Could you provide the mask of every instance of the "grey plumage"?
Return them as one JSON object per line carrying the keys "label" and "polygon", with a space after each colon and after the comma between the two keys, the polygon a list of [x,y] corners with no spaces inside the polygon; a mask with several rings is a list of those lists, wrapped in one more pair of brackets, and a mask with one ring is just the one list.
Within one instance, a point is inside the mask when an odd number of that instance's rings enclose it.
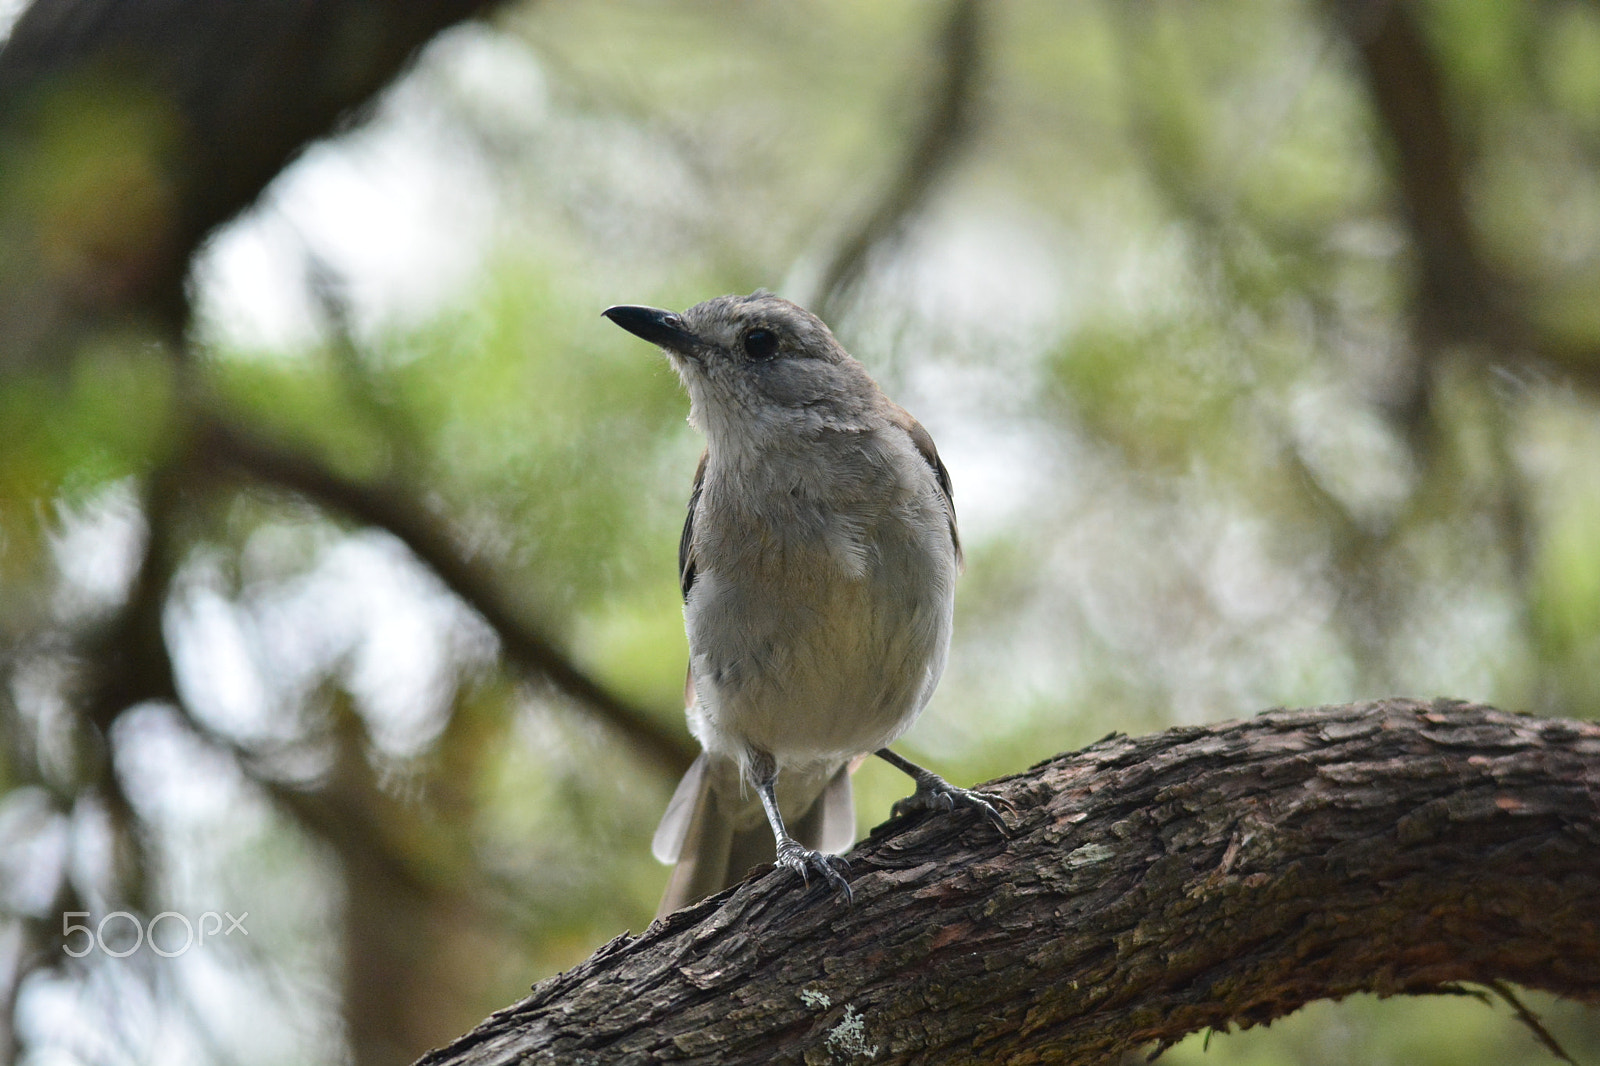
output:
{"label": "grey plumage", "polygon": [[[707,438],[680,543],[679,566],[690,649],[686,702],[690,728],[705,749],[674,796],[653,843],[657,858],[678,863],[662,905],[663,913],[738,881],[752,863],[774,860],[807,878],[818,873],[848,897],[840,861],[824,854],[847,848],[855,833],[849,781],[853,760],[881,750],[911,726],[929,699],[946,663],[960,553],[949,478],[927,431],[885,395],[818,318],[787,300],[759,293],[715,298],[679,314],[642,307],[612,307],[606,317],[665,350],[690,395],[690,420]],[[918,792],[895,809],[977,806],[1003,829],[990,797],[955,788],[919,767],[902,765],[918,782]]]}

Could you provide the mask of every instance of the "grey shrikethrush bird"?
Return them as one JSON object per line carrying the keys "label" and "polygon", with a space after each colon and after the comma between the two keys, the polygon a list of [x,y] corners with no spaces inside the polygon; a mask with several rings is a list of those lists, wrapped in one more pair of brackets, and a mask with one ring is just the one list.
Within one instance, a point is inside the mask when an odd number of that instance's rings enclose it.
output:
{"label": "grey shrikethrush bird", "polygon": [[912,776],[916,792],[895,804],[894,813],[974,807],[1005,833],[997,796],[956,787],[886,748],[917,720],[943,672],[952,628],[953,594],[961,557],[949,477],[927,430],[888,397],[816,316],[793,303],[760,290],[749,296],[719,296],[680,313],[640,306],[614,306],[603,312],[612,322],[663,349],[690,396],[690,422],[704,433],[708,445],[696,472],[678,553],[690,658],[686,694],[689,726],[703,747],[670,802],[652,843],[657,858],[676,864],[659,911],[662,915],[739,881],[750,866],[773,860],[809,881],[816,874],[848,899],[847,865],[836,855],[855,839],[850,771],[872,752]]}

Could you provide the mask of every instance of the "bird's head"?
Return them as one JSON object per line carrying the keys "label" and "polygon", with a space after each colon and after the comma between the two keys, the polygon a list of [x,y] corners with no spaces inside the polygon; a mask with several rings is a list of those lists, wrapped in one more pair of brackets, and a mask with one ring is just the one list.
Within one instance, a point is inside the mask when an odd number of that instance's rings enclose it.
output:
{"label": "bird's head", "polygon": [[618,305],[602,313],[616,324],[663,349],[682,379],[691,399],[691,420],[713,440],[775,432],[862,427],[881,395],[865,369],[841,347],[825,324],[807,309],[761,290],[747,296],[721,296],[696,305],[681,313],[643,306]]}

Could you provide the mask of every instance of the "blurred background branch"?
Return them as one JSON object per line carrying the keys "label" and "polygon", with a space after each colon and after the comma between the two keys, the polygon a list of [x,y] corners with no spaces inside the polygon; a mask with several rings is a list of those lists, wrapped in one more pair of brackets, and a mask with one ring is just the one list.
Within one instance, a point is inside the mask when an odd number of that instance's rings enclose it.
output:
{"label": "blurred background branch", "polygon": [[934,69],[926,95],[926,109],[883,193],[852,228],[829,261],[818,284],[816,299],[809,302],[821,317],[832,322],[842,313],[852,291],[868,267],[869,256],[896,238],[926,202],[955,163],[975,121],[982,87],[984,23],[993,13],[979,0],[950,0],[933,52]]}
{"label": "blurred background branch", "polygon": [[[187,325],[185,282],[192,253],[211,230],[250,205],[270,180],[310,142],[359,117],[358,112],[409,63],[418,48],[447,26],[495,6],[486,0],[326,0],[310,4],[171,2],[164,0],[36,0],[24,8],[0,50],[0,171],[9,175],[0,197],[0,227],[6,250],[0,258],[0,349],[7,363],[64,357],[89,329],[146,321],[175,336]],[[75,124],[100,122],[101,137],[69,144]],[[43,176],[48,187],[31,187],[26,175]]]}
{"label": "blurred background branch", "polygon": [[626,702],[591,678],[531,625],[519,619],[517,606],[503,591],[496,571],[464,555],[442,523],[416,505],[413,493],[360,484],[339,476],[310,457],[272,444],[240,426],[213,417],[203,421],[196,431],[198,449],[217,467],[234,469],[264,484],[291,490],[357,521],[392,533],[490,626],[503,643],[508,658],[598,716],[671,779],[684,773],[694,755],[681,729],[663,727],[658,718]]}

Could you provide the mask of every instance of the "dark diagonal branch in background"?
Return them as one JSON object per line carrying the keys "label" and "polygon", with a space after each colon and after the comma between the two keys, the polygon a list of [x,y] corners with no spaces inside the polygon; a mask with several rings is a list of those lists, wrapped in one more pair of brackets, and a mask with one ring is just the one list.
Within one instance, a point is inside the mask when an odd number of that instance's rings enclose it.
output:
{"label": "dark diagonal branch in background", "polygon": [[[1445,72],[1419,20],[1427,9],[1407,3],[1346,0],[1334,9],[1352,46],[1376,116],[1386,136],[1388,168],[1414,255],[1414,282],[1410,305],[1413,365],[1408,391],[1394,407],[1416,453],[1427,458],[1436,429],[1432,412],[1440,362],[1447,356],[1475,360],[1480,371],[1492,373],[1510,365],[1600,394],[1600,354],[1591,345],[1575,345],[1538,325],[1514,279],[1499,274],[1491,264],[1473,220],[1468,189],[1470,154],[1463,143],[1467,131],[1455,127],[1451,117],[1468,111],[1451,99]],[[1513,580],[1522,588],[1518,609],[1524,634],[1536,645],[1540,638],[1533,621],[1532,557],[1536,523],[1529,504],[1530,488],[1513,455],[1512,410],[1504,403],[1489,407],[1487,429],[1499,473],[1491,500],[1484,501],[1497,526]]]}
{"label": "dark diagonal branch in background", "polygon": [[[87,329],[129,321],[157,322],[159,333],[180,332],[189,312],[183,286],[193,252],[212,229],[244,209],[306,144],[337,129],[399,73],[421,46],[446,27],[495,6],[493,0],[328,0],[311,3],[192,0],[33,0],[0,47],[0,176],[31,175],[30,181],[0,180],[0,363],[41,360],[72,350],[72,341]],[[41,194],[40,175],[57,191]]]}
{"label": "dark diagonal branch in background", "polygon": [[861,277],[871,253],[880,244],[898,236],[906,220],[921,207],[937,182],[947,171],[972,125],[974,104],[982,61],[982,23],[985,13],[981,0],[952,0],[937,47],[938,64],[929,109],[898,170],[882,196],[838,250],[822,276],[814,304],[822,318],[832,321]]}
{"label": "dark diagonal branch in background", "polygon": [[1357,50],[1374,109],[1387,134],[1392,156],[1391,174],[1417,259],[1415,309],[1424,344],[1494,340],[1500,346],[1517,338],[1499,298],[1504,289],[1491,278],[1478,246],[1466,201],[1465,156],[1447,106],[1442,73],[1416,20],[1417,10],[1406,3],[1383,3],[1369,12],[1351,11],[1343,21]]}
{"label": "dark diagonal branch in background", "polygon": [[608,723],[666,771],[682,773],[694,757],[689,742],[607,689],[571,662],[551,641],[522,619],[496,573],[464,556],[445,528],[407,495],[343,478],[308,455],[265,440],[245,428],[213,418],[203,422],[196,435],[201,454],[220,467],[231,467],[263,483],[302,494],[322,506],[391,533],[497,632],[509,659],[542,678]]}
{"label": "dark diagonal branch in background", "polygon": [[1359,60],[1358,66],[1389,145],[1390,171],[1416,258],[1413,328],[1421,358],[1431,360],[1446,346],[1461,345],[1502,363],[1526,364],[1593,392],[1600,392],[1600,351],[1591,343],[1574,343],[1543,331],[1528,312],[1513,281],[1492,271],[1471,218],[1461,132],[1452,126],[1447,82],[1417,18],[1427,9],[1398,1],[1345,0],[1332,6]]}

